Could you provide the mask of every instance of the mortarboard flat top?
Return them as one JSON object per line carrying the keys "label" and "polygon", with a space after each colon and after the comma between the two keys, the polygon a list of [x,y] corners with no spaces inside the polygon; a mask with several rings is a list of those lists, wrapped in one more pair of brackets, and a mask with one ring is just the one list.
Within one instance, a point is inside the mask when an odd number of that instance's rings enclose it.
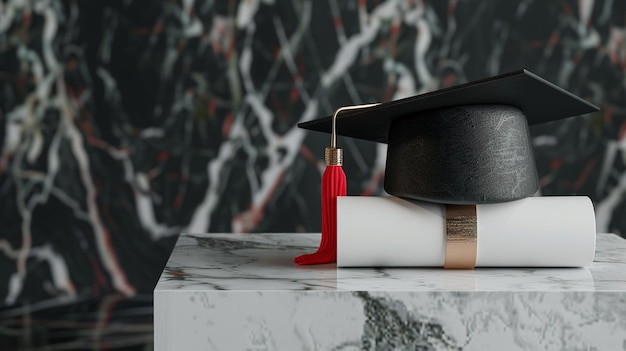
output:
{"label": "mortarboard flat top", "polygon": [[[337,134],[371,141],[387,143],[388,131],[392,121],[401,117],[417,114],[422,111],[454,106],[484,104],[496,104],[513,106],[519,108],[525,115],[529,125],[533,125],[597,111],[598,107],[526,70],[520,70],[509,73],[394,101],[383,103],[377,106],[357,111],[350,111],[340,114],[337,118]],[[319,119],[298,124],[299,128],[331,133],[331,116]]]}
{"label": "mortarboard flat top", "polygon": [[[538,188],[537,174],[528,126],[600,110],[596,106],[525,70],[502,75],[378,105],[364,109],[342,113],[337,117],[336,130],[339,135],[389,144],[384,186],[388,193],[402,197],[441,203],[464,204],[496,203],[517,200],[534,194]],[[331,133],[331,116],[299,124],[301,128]]]}

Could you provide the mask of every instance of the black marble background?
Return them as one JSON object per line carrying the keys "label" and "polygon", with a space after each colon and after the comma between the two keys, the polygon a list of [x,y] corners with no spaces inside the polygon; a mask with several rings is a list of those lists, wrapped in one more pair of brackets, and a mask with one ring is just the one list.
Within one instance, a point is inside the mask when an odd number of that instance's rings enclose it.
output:
{"label": "black marble background", "polygon": [[[329,137],[295,128],[298,122],[330,114],[337,106],[390,100],[515,70],[525,68],[602,107],[601,112],[531,128],[543,194],[575,194],[591,196],[595,204],[599,231],[626,234],[626,56],[625,1],[541,1],[461,1],[252,1],[50,1],[0,1],[0,277],[0,306],[55,297],[72,298],[118,293],[127,296],[151,292],[179,231],[242,232],[315,232],[320,230],[320,184],[323,149]],[[345,151],[348,194],[381,194],[385,147],[346,138],[338,140]]]}

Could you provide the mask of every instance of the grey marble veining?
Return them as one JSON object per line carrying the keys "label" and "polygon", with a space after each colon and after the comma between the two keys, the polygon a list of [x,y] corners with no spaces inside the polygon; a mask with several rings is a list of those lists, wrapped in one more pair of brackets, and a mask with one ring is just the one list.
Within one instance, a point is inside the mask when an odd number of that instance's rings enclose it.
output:
{"label": "grey marble veining", "polygon": [[560,268],[554,269],[520,268],[514,269],[482,268],[471,271],[432,269],[387,268],[383,269],[337,268],[333,265],[297,266],[291,260],[300,254],[314,251],[320,240],[320,234],[182,234],[157,285],[157,291],[181,290],[241,290],[245,291],[272,290],[295,291],[299,290],[380,291],[400,290],[421,291],[626,291],[626,240],[611,234],[598,234],[594,264],[588,268]]}
{"label": "grey marble veining", "polygon": [[292,263],[293,257],[316,248],[319,234],[270,234],[254,235],[212,234],[182,234],[155,289],[155,346],[157,350],[194,349],[231,350],[481,350],[622,349],[626,347],[626,240],[611,234],[598,234],[595,261],[591,267],[582,269],[478,269],[474,271],[446,271],[442,269],[338,269],[333,265],[301,267]]}

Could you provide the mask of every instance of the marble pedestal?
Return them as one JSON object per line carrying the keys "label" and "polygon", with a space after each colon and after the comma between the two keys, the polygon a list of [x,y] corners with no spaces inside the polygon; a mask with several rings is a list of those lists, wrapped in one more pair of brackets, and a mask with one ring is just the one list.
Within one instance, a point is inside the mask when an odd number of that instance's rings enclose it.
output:
{"label": "marble pedestal", "polygon": [[155,350],[591,350],[626,350],[626,240],[611,234],[598,234],[595,260],[591,268],[553,269],[477,269],[473,271],[448,271],[441,269],[336,269],[335,265],[297,266],[291,262],[295,256],[315,251],[320,239],[320,234],[182,234],[154,291]]}

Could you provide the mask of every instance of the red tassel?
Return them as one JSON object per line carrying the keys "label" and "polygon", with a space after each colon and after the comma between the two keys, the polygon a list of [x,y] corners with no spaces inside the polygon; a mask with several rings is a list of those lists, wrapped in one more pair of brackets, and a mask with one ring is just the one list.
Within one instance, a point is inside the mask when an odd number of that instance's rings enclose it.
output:
{"label": "red tassel", "polygon": [[345,196],[347,192],[346,187],[346,176],[341,166],[327,166],[323,174],[322,179],[322,236],[320,245],[316,253],[303,255],[295,258],[294,262],[300,265],[323,264],[336,262],[337,252],[337,213],[336,208],[337,200],[337,196]]}
{"label": "red tassel", "polygon": [[348,106],[337,109],[332,117],[331,136],[330,147],[325,148],[325,162],[327,166],[322,177],[322,236],[320,245],[316,253],[304,255],[295,258],[294,263],[302,265],[332,263],[336,262],[337,254],[337,196],[346,196],[346,177],[341,166],[343,162],[343,154],[342,149],[337,147],[336,120],[339,113],[345,110],[351,110],[372,107],[379,104],[365,104],[367,105]]}

